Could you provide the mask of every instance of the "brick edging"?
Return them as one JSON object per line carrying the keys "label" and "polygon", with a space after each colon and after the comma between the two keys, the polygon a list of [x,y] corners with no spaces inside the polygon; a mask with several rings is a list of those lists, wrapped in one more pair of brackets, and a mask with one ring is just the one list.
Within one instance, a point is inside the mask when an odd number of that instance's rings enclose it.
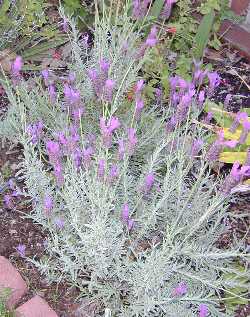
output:
{"label": "brick edging", "polygon": [[[0,294],[7,289],[11,290],[6,302],[7,308],[13,310],[18,304],[24,296],[28,291],[28,287],[26,283],[18,271],[11,263],[9,260],[2,256],[0,256]],[[44,299],[36,295],[26,302],[18,307],[15,311],[15,317],[58,317],[55,311],[51,309],[51,308]]]}
{"label": "brick edging", "polygon": [[250,61],[250,32],[249,32],[239,25],[227,20],[226,20],[224,21],[223,21],[220,28],[219,33],[225,41],[229,43],[234,47],[240,50],[241,54],[248,58]]}

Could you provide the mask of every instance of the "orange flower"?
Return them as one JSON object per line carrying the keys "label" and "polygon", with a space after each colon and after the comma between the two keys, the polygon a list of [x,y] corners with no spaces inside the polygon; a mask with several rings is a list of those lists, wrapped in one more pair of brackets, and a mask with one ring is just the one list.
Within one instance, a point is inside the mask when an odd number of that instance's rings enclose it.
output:
{"label": "orange flower", "polygon": [[171,27],[167,29],[167,32],[173,34],[175,34],[177,31],[176,27]]}

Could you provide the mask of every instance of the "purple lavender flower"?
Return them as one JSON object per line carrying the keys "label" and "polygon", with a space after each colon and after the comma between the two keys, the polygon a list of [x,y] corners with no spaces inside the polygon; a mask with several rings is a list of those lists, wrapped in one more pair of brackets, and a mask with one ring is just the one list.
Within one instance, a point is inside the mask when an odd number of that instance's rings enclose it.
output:
{"label": "purple lavender flower", "polygon": [[203,83],[204,79],[208,73],[208,71],[206,70],[204,71],[198,68],[198,69],[195,70],[193,77],[193,84],[199,86],[201,86]]}
{"label": "purple lavender flower", "polygon": [[171,14],[173,5],[177,0],[165,0],[165,3],[161,14],[165,19],[169,19]]}
{"label": "purple lavender flower", "polygon": [[192,101],[193,91],[189,91],[189,92],[183,95],[179,104],[178,103],[175,119],[176,117],[177,123],[181,123],[186,119],[188,112],[190,106]]}
{"label": "purple lavender flower", "polygon": [[100,62],[100,68],[101,72],[107,75],[110,67],[110,63],[104,59],[101,59]]}
{"label": "purple lavender flower", "polygon": [[178,106],[177,105],[180,101],[180,94],[176,92],[173,92],[171,95],[171,105],[174,107]]}
{"label": "purple lavender flower", "polygon": [[145,54],[147,47],[146,43],[143,43],[136,52],[135,55],[135,59],[138,60],[142,58],[143,58],[143,57]]}
{"label": "purple lavender flower", "polygon": [[89,147],[85,149],[83,149],[83,163],[85,168],[88,169],[90,167],[91,163],[92,155],[94,154],[94,150],[93,147],[89,146],[91,147]]}
{"label": "purple lavender flower", "polygon": [[16,249],[20,257],[25,258],[25,256],[26,246],[22,244],[19,244]]}
{"label": "purple lavender flower", "polygon": [[232,189],[240,183],[241,183],[245,176],[249,177],[250,175],[250,166],[241,166],[240,168],[240,163],[236,161],[237,162],[234,162],[232,169],[230,173],[226,178],[223,183],[221,189],[222,193],[223,193],[226,195],[230,194]]}
{"label": "purple lavender flower", "polygon": [[248,148],[247,151],[247,155],[245,163],[246,166],[250,166],[250,148]]}
{"label": "purple lavender flower", "polygon": [[209,312],[208,309],[207,305],[203,304],[199,305],[199,317],[207,317]]}
{"label": "purple lavender flower", "polygon": [[103,179],[105,172],[105,161],[104,159],[100,159],[98,163],[98,169],[97,174],[99,179]]}
{"label": "purple lavender flower", "polygon": [[129,208],[128,203],[125,203],[122,209],[122,220],[125,225],[127,225],[128,230],[131,231],[134,226],[134,219],[130,218],[129,213]]}
{"label": "purple lavender flower", "polygon": [[194,140],[192,144],[191,152],[190,154],[192,158],[196,157],[201,149],[203,145],[203,140],[199,139],[195,140]]}
{"label": "purple lavender flower", "polygon": [[66,142],[65,149],[67,153],[67,154],[71,155],[75,155],[74,154],[78,146],[78,143],[80,139],[80,137],[78,133],[78,129],[77,125],[73,124],[75,125],[70,126],[70,135],[66,138]]}
{"label": "purple lavender flower", "polygon": [[138,19],[143,17],[145,16],[147,12],[148,6],[151,0],[133,0],[132,4],[133,6],[133,8],[132,15],[134,19]]}
{"label": "purple lavender flower", "polygon": [[216,72],[208,72],[207,77],[208,75],[209,83],[209,95],[212,95],[214,91],[214,90],[218,85],[219,87],[220,81],[220,77],[218,73]]}
{"label": "purple lavender flower", "polygon": [[141,10],[140,6],[141,2],[140,4],[141,1],[139,0],[133,0],[132,2],[133,8],[132,15],[134,19],[140,18],[141,16]]}
{"label": "purple lavender flower", "polygon": [[64,95],[67,102],[70,102],[71,96],[72,95],[71,92],[71,88],[68,84],[64,84]]}
{"label": "purple lavender flower", "polygon": [[206,124],[210,124],[211,121],[213,117],[213,113],[212,112],[208,112],[206,117],[204,118],[203,122]]}
{"label": "purple lavender flower", "polygon": [[96,70],[94,69],[90,69],[90,71],[89,69],[87,73],[88,75],[88,76],[92,82],[94,85],[94,83],[97,79],[98,75]]}
{"label": "purple lavender flower", "polygon": [[12,197],[19,197],[21,194],[21,192],[19,188],[18,189],[13,191],[12,193]]}
{"label": "purple lavender flower", "polygon": [[44,125],[42,121],[38,121],[36,124],[37,133],[38,137],[41,137],[42,131],[44,127]]}
{"label": "purple lavender flower", "polygon": [[135,93],[136,95],[140,95],[144,87],[144,80],[142,79],[138,81],[135,86]]}
{"label": "purple lavender flower", "polygon": [[71,106],[79,106],[81,98],[80,93],[78,90],[75,90],[67,84],[64,84],[64,93],[65,99],[68,105]]}
{"label": "purple lavender flower", "polygon": [[128,203],[125,203],[122,209],[122,219],[124,223],[127,223],[129,219],[129,208]]}
{"label": "purple lavender flower", "polygon": [[95,134],[91,133],[89,133],[88,135],[87,133],[87,138],[89,145],[90,145],[94,146],[96,141],[96,137]]}
{"label": "purple lavender flower", "polygon": [[162,90],[161,88],[155,88],[155,92],[156,102],[159,103],[160,103],[160,102],[162,98],[162,93],[163,95]]}
{"label": "purple lavender flower", "polygon": [[136,99],[135,114],[136,121],[137,120],[141,119],[140,118],[141,113],[143,108],[144,108],[144,101],[141,99]]}
{"label": "purple lavender flower", "polygon": [[78,142],[80,139],[80,137],[78,133],[78,127],[75,125],[71,125],[70,128],[69,127],[71,138],[75,141],[73,142]]}
{"label": "purple lavender flower", "polygon": [[72,112],[72,116],[75,123],[75,124],[80,122],[81,118],[83,115],[85,111],[83,107],[79,107],[75,109]]}
{"label": "purple lavender flower", "polygon": [[134,219],[128,219],[127,224],[128,229],[130,232],[133,228],[135,223]]}
{"label": "purple lavender flower", "polygon": [[[97,70],[93,69],[89,69],[87,73],[89,78],[90,78],[94,91],[97,97],[100,98],[103,96],[103,90],[105,82],[108,76],[108,72],[103,72],[100,74],[98,74]],[[102,62],[102,67],[105,71],[105,66]]]}
{"label": "purple lavender flower", "polygon": [[205,92],[206,91],[202,90],[199,92],[198,99],[198,105],[201,110],[203,107],[203,106],[205,99]]}
{"label": "purple lavender flower", "polygon": [[80,168],[82,161],[82,153],[79,147],[76,147],[73,153],[72,154],[73,159],[75,166],[77,170]]}
{"label": "purple lavender flower", "polygon": [[13,179],[8,179],[10,180],[6,183],[8,183],[8,187],[12,190],[15,190],[16,185]]}
{"label": "purple lavender flower", "polygon": [[27,132],[31,138],[31,142],[32,144],[36,144],[42,136],[43,132],[43,128],[44,126],[42,122],[40,121],[38,121],[38,122],[32,125],[28,125],[27,130]]}
{"label": "purple lavender flower", "polygon": [[50,140],[46,142],[46,146],[47,152],[49,156],[50,162],[53,163],[57,162],[59,160],[60,156],[60,147],[58,142],[55,142]]}
{"label": "purple lavender flower", "polygon": [[175,91],[177,87],[179,78],[178,76],[173,76],[175,77],[170,77],[169,79],[170,87],[171,91]]}
{"label": "purple lavender flower", "polygon": [[46,196],[45,194],[44,203],[44,211],[47,216],[50,215],[54,206],[53,198],[48,194]]}
{"label": "purple lavender flower", "polygon": [[203,72],[202,71],[201,69],[197,69],[194,73],[193,76],[193,80],[194,84],[199,84],[200,80],[201,77]]}
{"label": "purple lavender flower", "polygon": [[123,139],[119,139],[118,142],[118,154],[119,160],[123,160],[125,156],[125,143]]}
{"label": "purple lavender flower", "polygon": [[195,93],[194,91],[190,91],[188,92],[182,96],[180,103],[185,106],[189,106],[190,105],[192,101],[192,97]]}
{"label": "purple lavender flower", "polygon": [[229,141],[225,141],[224,138],[224,134],[223,130],[221,130],[218,132],[218,136],[214,143],[211,145],[206,155],[206,159],[211,162],[216,161],[219,157],[220,154],[223,149],[224,146],[231,147],[229,148],[233,148],[237,145],[238,141],[233,140]]}
{"label": "purple lavender flower", "polygon": [[177,120],[175,116],[172,116],[168,122],[166,122],[166,124],[165,129],[167,133],[173,132],[174,131],[177,124]]}
{"label": "purple lavender flower", "polygon": [[16,186],[16,184],[12,178],[10,179],[9,179],[7,183],[8,183],[8,187],[12,190],[15,190]]}
{"label": "purple lavender flower", "polygon": [[184,79],[180,77],[178,77],[178,86],[183,93],[188,87],[188,82]]}
{"label": "purple lavender flower", "polygon": [[64,184],[64,179],[62,165],[60,161],[57,161],[54,165],[54,174],[56,178],[57,184],[58,186],[62,186],[63,182]]}
{"label": "purple lavender flower", "polygon": [[135,150],[136,145],[138,141],[136,136],[136,132],[134,128],[128,128],[128,151],[129,155],[133,155]]}
{"label": "purple lavender flower", "polygon": [[236,182],[241,182],[244,176],[249,176],[250,174],[250,166],[241,166],[240,168],[240,163],[236,161],[237,162],[234,162],[232,169],[230,173],[233,178],[234,178]]}
{"label": "purple lavender flower", "polygon": [[67,140],[64,133],[61,131],[57,133],[56,136],[61,145],[66,146],[67,144]]}
{"label": "purple lavender flower", "polygon": [[5,194],[3,199],[5,207],[8,209],[13,209],[14,207],[14,205],[12,197],[10,194]]}
{"label": "purple lavender flower", "polygon": [[80,92],[76,90],[73,90],[71,87],[71,92],[70,103],[73,105],[79,105],[81,97],[80,96]]}
{"label": "purple lavender flower", "polygon": [[63,20],[62,25],[62,29],[64,33],[67,33],[69,30],[69,25],[68,21],[66,17],[64,17]]}
{"label": "purple lavender flower", "polygon": [[150,47],[154,47],[157,43],[158,42],[157,37],[157,27],[155,26],[154,25],[151,29],[150,33],[147,38],[146,41],[146,46]]}
{"label": "purple lavender flower", "polygon": [[54,84],[50,84],[48,88],[49,96],[51,104],[52,102],[53,104],[56,100],[56,96],[57,96]]}
{"label": "purple lavender flower", "polygon": [[248,114],[245,112],[238,112],[234,118],[234,120],[229,130],[229,132],[234,133],[239,126],[242,120],[247,120],[248,118]]}
{"label": "purple lavender flower", "polygon": [[56,218],[54,221],[55,224],[57,228],[61,229],[62,230],[64,228],[65,224],[64,220],[61,218]]}
{"label": "purple lavender flower", "polygon": [[105,91],[104,94],[104,98],[109,102],[111,102],[113,97],[113,92],[115,85],[115,84],[114,80],[108,79],[105,81],[105,85],[104,87]]}
{"label": "purple lavender flower", "polygon": [[45,85],[48,86],[49,84],[49,70],[45,69],[41,71],[42,76],[44,80]]}
{"label": "purple lavender flower", "polygon": [[76,76],[74,72],[70,72],[68,76],[68,80],[70,84],[74,84],[75,80],[76,80]]}
{"label": "purple lavender flower", "polygon": [[118,178],[119,174],[118,166],[114,164],[111,166],[111,167],[109,175],[109,182],[112,183]]}
{"label": "purple lavender flower", "polygon": [[89,34],[88,33],[84,33],[83,36],[82,42],[84,47],[87,48],[89,47],[89,43],[88,45],[89,41]]}
{"label": "purple lavender flower", "polygon": [[112,133],[117,129],[120,127],[120,123],[118,119],[119,118],[113,117],[112,116],[106,125],[106,121],[104,117],[103,117],[101,118],[100,119],[100,126],[103,142],[104,146],[108,148],[111,146],[112,140]]}
{"label": "purple lavender flower", "polygon": [[147,174],[145,178],[143,189],[143,190],[145,194],[149,194],[149,193],[151,190],[153,186],[155,181],[155,177],[153,172],[151,172]]}
{"label": "purple lavender flower", "polygon": [[225,99],[224,102],[224,108],[227,109],[232,98],[232,95],[231,94],[227,94]]}
{"label": "purple lavender flower", "polygon": [[13,63],[12,62],[11,70],[13,77],[20,77],[20,72],[22,68],[23,64],[23,61],[21,56],[17,56]]}
{"label": "purple lavender flower", "polygon": [[240,136],[239,141],[240,144],[244,144],[246,142],[250,129],[250,121],[246,120],[243,120],[242,124],[243,128],[243,129]]}
{"label": "purple lavender flower", "polygon": [[188,288],[185,282],[181,282],[174,288],[173,292],[173,296],[182,296],[186,294],[188,290]]}

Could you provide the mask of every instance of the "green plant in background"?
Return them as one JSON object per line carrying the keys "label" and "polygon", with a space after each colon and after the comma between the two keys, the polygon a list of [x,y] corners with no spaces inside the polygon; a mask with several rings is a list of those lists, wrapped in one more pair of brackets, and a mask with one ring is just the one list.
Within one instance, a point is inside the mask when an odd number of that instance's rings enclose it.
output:
{"label": "green plant in background", "polygon": [[[198,61],[203,59],[204,52],[210,37],[214,19],[214,12],[212,11],[204,16],[200,24],[196,29],[196,33],[192,40],[192,45],[189,45],[188,53],[184,53],[180,47],[176,55],[172,50],[172,45],[175,41],[176,36],[178,31],[172,25],[172,35],[166,39],[165,38],[152,50],[144,68],[145,75],[149,82],[149,88],[159,85],[163,86],[164,96],[168,96],[168,77],[170,70],[175,72],[178,75],[187,80],[191,81],[192,77],[192,72],[193,58]],[[179,38],[177,42],[179,43]]]}
{"label": "green plant in background", "polygon": [[215,14],[213,9],[211,9],[202,19],[195,36],[193,41],[195,46],[192,52],[193,56],[195,60],[199,61],[203,59],[204,51],[208,43],[214,22]]}
{"label": "green plant in background", "polygon": [[0,317],[14,317],[14,314],[6,309],[5,305],[0,301]]}
{"label": "green plant in background", "polygon": [[164,51],[164,45],[161,45],[161,44],[156,47],[152,49],[146,61],[145,65],[143,69],[145,79],[147,80],[148,84],[147,91],[146,89],[147,96],[154,99],[154,95],[155,89],[160,84],[163,88],[164,96],[168,96],[169,86],[169,66],[166,59],[165,54],[166,56],[166,51]]}
{"label": "green plant in background", "polygon": [[62,4],[65,10],[65,13],[69,16],[76,18],[77,25],[80,30],[85,30],[92,27],[94,20],[94,1],[91,1],[91,3],[87,4],[83,1],[79,0],[62,0]]}
{"label": "green plant in background", "polygon": [[246,298],[244,298],[244,295],[247,295],[249,291],[249,277],[244,276],[245,269],[243,265],[237,262],[233,266],[235,270],[234,272],[228,272],[223,274],[223,279],[227,282],[231,283],[231,287],[230,285],[227,290],[236,294],[239,295],[237,298],[232,298],[228,297],[223,299],[223,302],[229,311],[233,313],[239,305],[247,305],[250,301]]}
{"label": "green plant in background", "polygon": [[231,20],[235,22],[239,22],[242,21],[242,17],[236,15],[230,8],[230,1],[228,0],[203,0],[200,5],[197,9],[197,11],[203,15],[210,13],[212,9],[213,10],[217,13],[216,14],[213,25],[213,32],[212,37],[209,42],[209,46],[217,50],[219,49],[221,45],[220,38],[217,37],[216,33],[219,29],[222,21],[225,19]]}
{"label": "green plant in background", "polygon": [[8,178],[12,175],[12,171],[8,163],[6,162],[8,164],[4,164],[4,166],[2,166],[1,171],[0,169],[1,175],[5,180],[10,179]]}
{"label": "green plant in background", "polygon": [[[237,114],[225,111],[222,104],[217,105],[216,103],[210,101],[206,101],[205,110],[213,114],[213,117],[216,122],[217,126],[211,126],[211,129],[215,131],[219,129],[223,129],[225,140],[234,140],[239,141],[236,147],[232,149],[225,148],[221,153],[219,159],[222,162],[231,164],[238,161],[242,164],[244,164],[247,158],[248,150],[250,146],[250,133],[243,141],[245,142],[239,142],[243,132],[244,134],[244,127],[242,124],[242,119],[239,119],[239,123],[236,129],[231,130],[234,123],[235,123]],[[241,113],[245,112],[244,121],[250,123],[250,110],[247,108],[242,108]],[[214,139],[213,137],[211,141]]]}
{"label": "green plant in background", "polygon": [[[152,51],[150,58],[147,62],[145,68],[146,77],[150,80],[149,85],[153,87],[161,84],[164,90],[164,93],[167,97],[168,85],[167,81],[163,84],[162,82],[170,70],[187,80],[191,80],[193,63],[194,58],[198,61],[203,59],[204,53],[207,46],[211,47],[215,49],[219,49],[221,44],[219,38],[216,33],[218,30],[223,19],[230,17],[236,21],[237,17],[230,9],[228,0],[203,0],[198,7],[194,7],[191,0],[176,1],[172,14],[168,21],[159,22],[160,15],[164,2],[163,0],[155,1],[149,13],[149,21],[160,24],[163,30],[167,30],[167,32],[162,34],[161,40],[157,48]],[[200,23],[194,16],[195,12],[201,13],[202,17]],[[211,69],[211,64],[205,67]]]}
{"label": "green plant in background", "polygon": [[5,303],[7,297],[8,299],[9,293],[10,295],[10,291],[9,289],[5,289],[1,291],[0,296],[0,317],[14,317],[14,313],[10,311],[7,309]]}
{"label": "green plant in background", "polygon": [[[0,5],[0,35],[1,39],[0,44],[0,62],[1,66],[5,71],[9,71],[10,65],[10,61],[15,58],[16,54],[22,56],[24,60],[40,62],[44,57],[48,55],[48,50],[66,42],[65,36],[59,32],[57,25],[49,24],[46,14],[47,9],[49,8],[49,4],[46,2],[38,0],[20,0],[14,1],[4,0]],[[31,67],[26,65],[26,69]],[[32,67],[35,68],[34,64]]]}

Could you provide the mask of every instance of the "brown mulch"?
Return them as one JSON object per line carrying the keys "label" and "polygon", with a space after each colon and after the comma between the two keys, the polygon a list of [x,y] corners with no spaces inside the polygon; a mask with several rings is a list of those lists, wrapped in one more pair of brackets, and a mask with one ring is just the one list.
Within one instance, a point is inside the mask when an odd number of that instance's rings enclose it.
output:
{"label": "brown mulch", "polygon": [[250,89],[249,91],[250,83],[250,63],[244,58],[240,56],[236,53],[226,51],[226,53],[221,53],[220,56],[219,62],[213,61],[213,66],[214,64],[216,70],[219,74],[221,78],[221,84],[217,87],[214,95],[212,99],[214,101],[217,103],[221,102],[223,104],[227,94],[231,94],[232,98],[229,105],[226,110],[236,112],[243,108],[250,108]]}
{"label": "brown mulch", "polygon": [[54,283],[49,285],[44,277],[39,272],[35,266],[19,256],[16,250],[17,244],[24,244],[26,247],[26,256],[33,258],[34,256],[39,259],[43,256],[44,250],[43,244],[45,243],[46,235],[42,230],[41,226],[34,223],[28,219],[24,219],[19,211],[2,209],[0,216],[1,221],[0,226],[1,237],[0,254],[10,259],[25,280],[29,288],[28,294],[22,299],[22,303],[23,303],[35,295],[38,295],[45,299],[49,304],[57,313],[61,317],[71,317],[75,316],[71,314],[74,307],[74,303],[79,293],[76,288],[71,287],[65,283]]}
{"label": "brown mulch", "polygon": [[[48,284],[44,277],[33,264],[20,257],[16,249],[19,244],[25,245],[27,257],[39,259],[43,257],[44,253],[44,244],[46,240],[46,233],[41,226],[35,223],[30,219],[23,217],[30,212],[30,209],[22,197],[15,197],[13,202],[15,207],[11,209],[6,208],[1,200],[2,196],[0,191],[0,230],[1,234],[0,247],[0,255],[4,256],[9,259],[17,268],[26,282],[29,288],[28,294],[22,299],[22,303],[28,300],[36,294],[44,298],[60,317],[73,317],[77,316],[73,313],[78,306],[75,302],[80,292],[76,288],[72,287],[65,282]],[[21,147],[16,147],[10,152],[8,148],[1,148],[0,155],[0,172],[3,167],[10,166],[8,173],[14,176],[16,171],[17,164],[20,160],[21,156]],[[0,189],[3,189],[3,184],[0,184]],[[9,194],[7,189],[3,194]],[[21,188],[22,184],[17,185]]]}
{"label": "brown mulch", "polygon": [[[228,230],[225,234],[220,237],[219,242],[219,247],[222,248],[228,248],[235,238],[240,239],[238,240],[244,239],[245,243],[245,246],[250,246],[250,231],[249,233],[250,227],[250,199],[249,195],[244,195],[246,196],[241,196],[245,198],[241,202],[233,203],[232,203],[230,207],[230,211],[234,216],[236,216],[231,219],[230,220],[229,216],[226,224],[228,226]],[[243,214],[247,215],[244,217],[240,217],[240,215],[244,215]]]}

